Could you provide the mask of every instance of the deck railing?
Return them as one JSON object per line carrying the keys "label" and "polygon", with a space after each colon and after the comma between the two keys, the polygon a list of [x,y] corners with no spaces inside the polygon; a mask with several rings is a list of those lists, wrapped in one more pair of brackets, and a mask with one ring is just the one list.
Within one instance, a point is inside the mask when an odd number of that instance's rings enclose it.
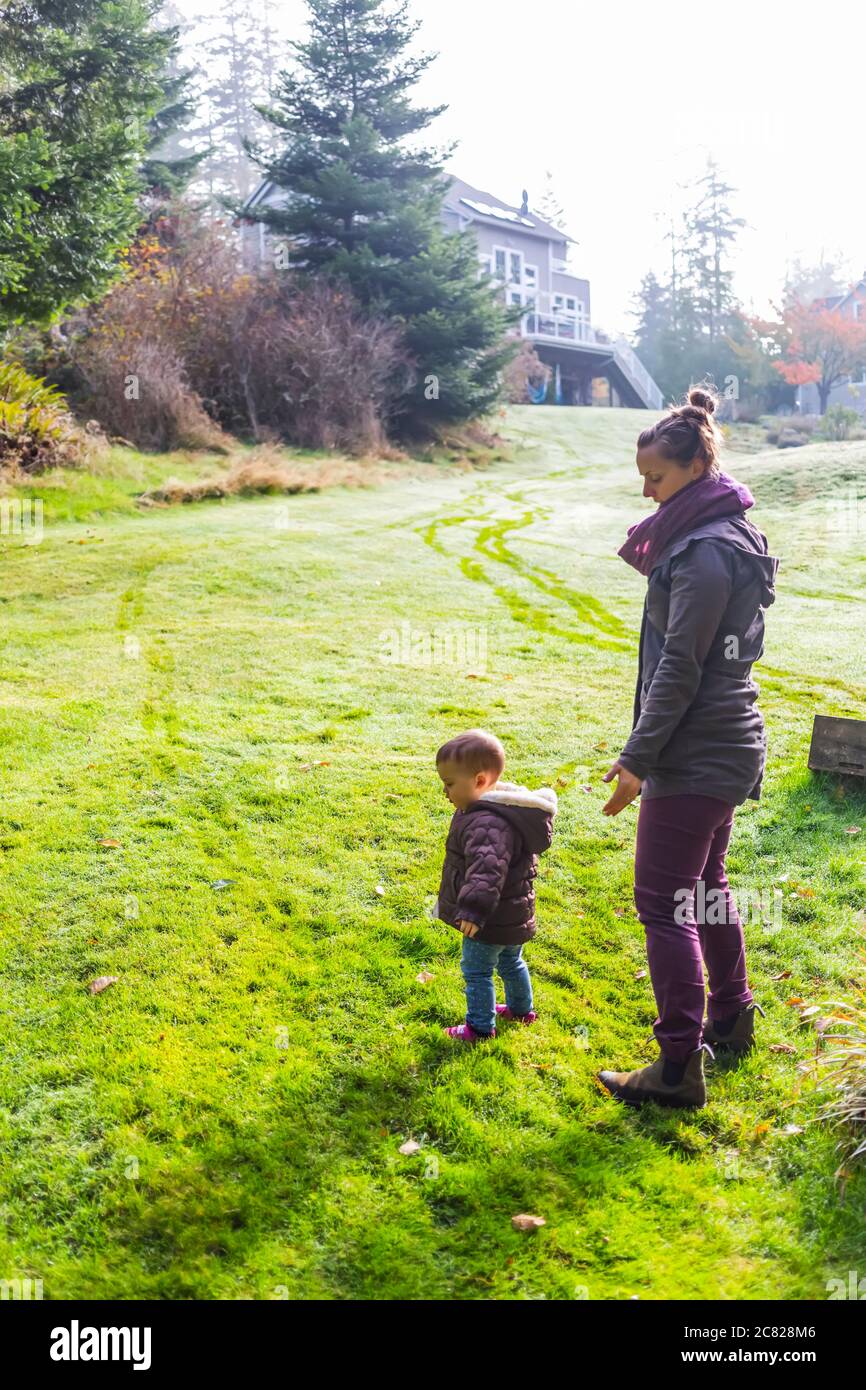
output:
{"label": "deck railing", "polygon": [[663,394],[625,338],[621,337],[613,345],[615,358],[620,368],[641,396],[648,407],[661,410],[663,406]]}
{"label": "deck railing", "polygon": [[564,341],[595,343],[599,341],[593,327],[586,319],[553,304],[553,296],[545,291],[534,295],[534,302],[529,311],[521,321],[521,330],[524,336]]}
{"label": "deck railing", "polygon": [[550,342],[585,343],[606,348],[623,374],[648,408],[661,409],[663,405],[662,392],[623,336],[612,343],[595,330],[586,319],[553,303],[553,295],[544,291],[534,294],[526,313],[520,322],[520,333],[528,338]]}

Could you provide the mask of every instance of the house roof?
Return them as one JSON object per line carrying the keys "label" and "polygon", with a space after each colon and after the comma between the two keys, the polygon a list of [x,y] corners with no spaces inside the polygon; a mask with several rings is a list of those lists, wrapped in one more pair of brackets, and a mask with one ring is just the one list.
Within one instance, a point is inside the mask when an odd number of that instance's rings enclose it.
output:
{"label": "house roof", "polygon": [[816,298],[813,303],[825,309],[838,309],[850,299],[859,291],[866,291],[866,274],[857,281],[853,283],[843,292],[827,296]]}
{"label": "house roof", "polygon": [[[530,211],[526,212],[452,175],[446,175],[444,206],[459,216],[495,228],[512,227],[528,234],[548,240],[574,243],[575,239]],[[244,203],[241,209],[240,216],[262,204],[268,203],[279,187],[267,179],[262,181]]]}
{"label": "house roof", "polygon": [[446,208],[462,217],[497,229],[507,225],[526,233],[546,239],[573,243],[575,239],[529,210],[524,213],[522,208],[507,203],[493,195],[471,185],[453,175],[448,175],[449,182],[444,200]]}

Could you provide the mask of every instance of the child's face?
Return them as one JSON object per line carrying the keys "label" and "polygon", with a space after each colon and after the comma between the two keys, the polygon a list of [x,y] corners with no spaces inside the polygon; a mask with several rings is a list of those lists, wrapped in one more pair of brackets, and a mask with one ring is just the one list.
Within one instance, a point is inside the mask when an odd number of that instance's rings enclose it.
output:
{"label": "child's face", "polygon": [[498,774],[492,770],[472,772],[451,762],[437,763],[437,770],[443,785],[444,793],[456,809],[463,810],[480,798],[483,793],[493,787],[499,779]]}

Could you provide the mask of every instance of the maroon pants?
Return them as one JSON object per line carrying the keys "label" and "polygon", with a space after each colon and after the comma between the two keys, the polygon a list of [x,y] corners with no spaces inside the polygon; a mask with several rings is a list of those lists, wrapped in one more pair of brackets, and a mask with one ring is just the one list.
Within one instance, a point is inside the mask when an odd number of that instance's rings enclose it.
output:
{"label": "maroon pants", "polygon": [[713,797],[693,794],[664,796],[640,802],[635,859],[635,901],[638,915],[645,928],[649,968],[659,1016],[653,1030],[663,1055],[680,1063],[701,1044],[705,997],[704,968],[706,964],[709,986],[708,1017],[713,1021],[733,1014],[753,1000],[747,981],[743,930],[725,874],[725,857],[732,829],[734,806]]}

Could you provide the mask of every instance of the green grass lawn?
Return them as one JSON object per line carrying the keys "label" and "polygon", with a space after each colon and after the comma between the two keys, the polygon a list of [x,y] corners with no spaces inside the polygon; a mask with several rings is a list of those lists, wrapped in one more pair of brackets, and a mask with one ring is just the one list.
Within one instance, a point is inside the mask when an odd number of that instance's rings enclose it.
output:
{"label": "green grass lawn", "polygon": [[[818,1299],[866,1255],[866,1174],[837,1179],[839,1136],[814,1122],[820,1101],[810,1065],[819,1036],[789,999],[820,1005],[854,996],[863,979],[866,800],[805,770],[813,713],[866,714],[866,503],[850,504],[866,455],[864,443],[734,455],[728,465],[757,492],[756,518],[783,561],[760,679],[772,750],[764,799],[740,811],[729,862],[735,885],[783,908],[747,925],[752,985],[766,1011],[757,1051],[739,1066],[709,1064],[711,1104],[699,1113],[623,1110],[597,1086],[595,1071],[651,1059],[654,1006],[630,886],[636,809],[604,819],[601,777],[629,732],[643,581],[615,556],[629,522],[645,512],[632,457],[641,412],[521,407],[508,414],[512,458],[484,470],[308,496],[211,503],[138,515],[118,504],[135,486],[82,484],[71,508],[61,487],[46,488],[43,543],[2,537],[2,803],[0,807],[0,1278],[42,1278],[45,1298]],[[488,1049],[461,1049],[441,1033],[463,1016],[458,933],[430,919],[449,815],[432,760],[441,740],[479,723],[504,738],[511,779],[556,785],[562,813],[539,879],[539,935],[528,951],[541,1016],[533,1029],[507,1028]],[[388,663],[384,634],[406,622],[410,632],[486,639],[486,656],[428,665]],[[546,1227],[528,1236],[511,1228],[516,1212],[543,1215]],[[138,486],[177,470],[149,461]],[[105,974],[119,982],[95,997],[86,984]],[[843,514],[848,529],[834,540],[828,520]]]}

